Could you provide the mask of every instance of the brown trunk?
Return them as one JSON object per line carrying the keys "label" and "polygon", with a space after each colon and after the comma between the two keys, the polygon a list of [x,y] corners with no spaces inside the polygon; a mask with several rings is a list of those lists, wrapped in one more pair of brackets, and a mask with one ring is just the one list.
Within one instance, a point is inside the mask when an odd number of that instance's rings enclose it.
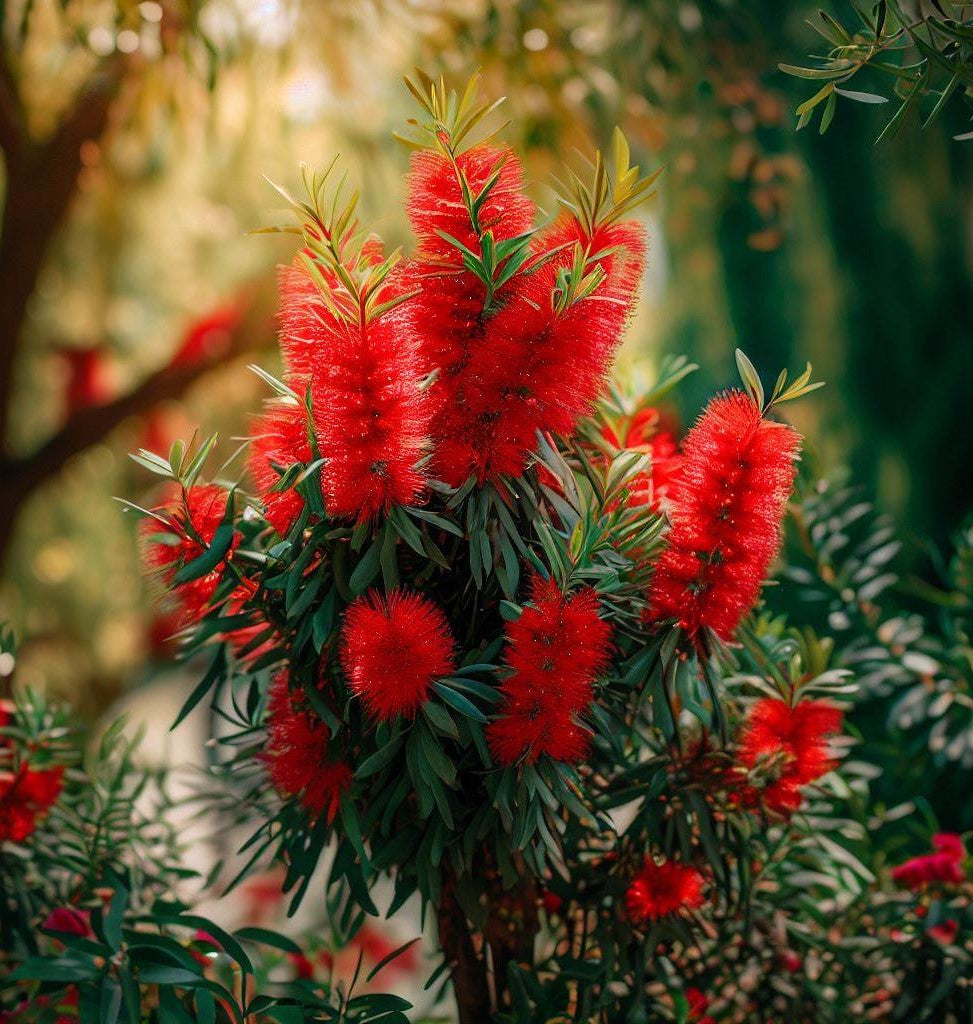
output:
{"label": "brown trunk", "polygon": [[488,892],[489,916],[482,936],[475,942],[473,930],[455,895],[453,878],[445,877],[439,909],[439,940],[444,956],[453,966],[452,981],[457,1004],[460,1024],[489,1024],[496,1012],[509,1008],[508,970],[511,963],[533,964],[534,943],[539,927],[535,884],[525,872],[526,881],[510,890],[502,890],[497,873],[489,872],[485,884]]}
{"label": "brown trunk", "polygon": [[457,1006],[459,1024],[489,1024],[491,1016],[486,964],[483,958],[477,954],[466,916],[455,896],[452,879],[446,878],[439,908],[439,941],[444,957],[453,965],[452,980]]}

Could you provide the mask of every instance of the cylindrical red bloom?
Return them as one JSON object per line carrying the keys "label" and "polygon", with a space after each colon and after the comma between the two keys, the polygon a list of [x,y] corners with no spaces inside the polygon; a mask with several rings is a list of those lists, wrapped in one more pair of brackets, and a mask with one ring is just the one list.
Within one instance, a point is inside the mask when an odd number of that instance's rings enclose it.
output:
{"label": "cylindrical red bloom", "polygon": [[[298,263],[282,276],[281,346],[290,371],[291,385],[302,395],[309,383],[311,389],[314,433],[325,461],[320,474],[326,510],[333,517],[364,519],[395,506],[416,502],[423,490],[423,479],[416,465],[427,448],[430,408],[421,384],[423,373],[411,319],[402,304],[373,318],[344,319],[330,311],[305,268]],[[383,303],[405,293],[402,276],[394,271],[383,284],[378,298]],[[333,288],[337,293],[344,287],[336,281]]]}
{"label": "cylindrical red bloom", "polygon": [[331,822],[339,811],[341,794],[350,788],[353,775],[351,768],[343,761],[334,758],[330,749],[330,730],[313,712],[302,689],[290,690],[286,672],[281,672],[275,678],[270,688],[266,723],[267,743],[260,757],[266,766],[273,786],[284,799],[298,799],[301,804],[315,819],[323,813]]}
{"label": "cylindrical red bloom", "polygon": [[63,767],[32,770],[25,761],[16,772],[0,772],[0,842],[6,840],[21,842],[35,830],[39,821],[57,801],[63,786]]}
{"label": "cylindrical red bloom", "polygon": [[610,655],[610,624],[599,617],[597,593],[587,585],[569,596],[562,593],[554,580],[535,576],[532,582],[531,602],[514,622],[508,623],[506,661],[511,673],[501,684],[502,703],[499,717],[488,726],[487,734],[492,752],[501,764],[512,764],[524,756],[531,763],[543,754],[564,762],[578,762],[585,756],[588,746],[587,733],[576,720],[592,701],[594,680],[606,666]]}
{"label": "cylindrical red bloom", "polygon": [[[457,171],[465,176],[473,196],[479,196],[493,174],[499,171],[499,177],[487,193],[478,214],[480,232],[492,231],[495,243],[529,232],[534,218],[534,206],[523,192],[521,161],[509,148],[480,144],[457,156],[455,168],[443,154],[423,151],[414,155],[408,185],[408,214],[419,245],[405,272],[407,287],[420,293],[408,305],[425,372],[438,371],[430,392],[436,475],[455,487],[480,468],[496,412],[493,383],[503,371],[503,353],[496,350],[487,335],[486,286],[463,265],[461,252],[438,232],[444,232],[478,254],[481,246],[464,203]],[[509,282],[496,297],[499,301],[510,289]]]}
{"label": "cylindrical red bloom", "polygon": [[248,460],[248,469],[263,503],[267,520],[281,536],[285,535],[298,519],[303,508],[303,500],[296,489],[276,490],[282,474],[294,464],[311,462],[312,452],[308,434],[307,414],[303,403],[276,401],[268,405],[264,414],[251,424],[251,442]]}
{"label": "cylindrical red bloom", "polygon": [[658,863],[650,856],[646,856],[642,868],[634,877],[626,893],[625,904],[629,918],[637,924],[660,919],[669,915],[698,908],[703,904],[703,879],[700,873],[688,865],[666,860]]}
{"label": "cylindrical red bloom", "polygon": [[766,774],[766,783],[761,789],[750,792],[746,795],[760,801],[770,810],[786,813],[797,808],[801,801],[800,788],[818,779],[834,766],[828,747],[827,737],[840,731],[842,715],[838,709],[822,701],[802,701],[792,707],[783,699],[759,698],[750,709],[745,722],[739,746],[740,763],[750,769],[761,766]]}
{"label": "cylindrical red bloom", "polygon": [[963,864],[966,854],[961,838],[954,834],[939,834],[933,837],[933,845],[936,852],[919,856],[893,868],[891,874],[894,881],[907,888],[916,891],[931,883],[959,884],[966,878]]}
{"label": "cylindrical red bloom", "polygon": [[[515,275],[495,314],[486,322],[486,345],[491,355],[489,362],[477,366],[482,397],[481,428],[475,444],[475,469],[481,481],[501,474],[520,475],[539,431],[568,435],[591,409],[602,390],[606,376],[634,302],[644,263],[644,240],[641,226],[631,221],[598,228],[589,239],[575,219],[564,215],[534,241],[531,255],[542,262],[530,273]],[[593,293],[557,313],[553,305],[560,274],[571,266],[576,244],[601,257],[596,261],[606,275]],[[553,257],[541,259],[555,250]]]}
{"label": "cylindrical red bloom", "polygon": [[[170,587],[181,608],[183,624],[196,621],[204,612],[218,585],[225,567],[225,561],[203,576],[172,588],[172,581],[179,568],[201,556],[212,541],[226,513],[229,492],[215,485],[197,485],[186,491],[184,501],[180,496],[154,509],[167,522],[151,517],[143,518],[139,528],[143,565],[148,572],[156,574],[166,587]],[[240,539],[235,535],[230,551]]]}
{"label": "cylindrical red bloom", "polygon": [[666,547],[657,564],[651,588],[651,617],[656,620],[673,619],[694,638],[706,627],[726,641],[731,637],[743,616],[757,603],[761,585],[780,544],[781,523],[795,475],[800,436],[789,426],[764,419],[754,402],[740,391],[730,391],[712,400],[684,440],[682,468],[672,490],[671,522]]}
{"label": "cylindrical red bloom", "polygon": [[362,699],[369,712],[379,719],[389,720],[401,715],[412,717],[427,698],[430,686],[437,679],[450,674],[455,669],[454,642],[443,610],[423,595],[396,590],[386,597],[375,590],[357,599],[346,611],[341,636],[341,653],[342,665],[352,690]]}

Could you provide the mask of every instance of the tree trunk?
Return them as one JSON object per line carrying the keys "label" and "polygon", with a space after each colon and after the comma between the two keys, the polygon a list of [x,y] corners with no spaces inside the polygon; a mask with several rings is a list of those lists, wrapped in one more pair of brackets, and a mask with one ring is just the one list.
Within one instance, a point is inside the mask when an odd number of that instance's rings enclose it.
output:
{"label": "tree trunk", "polygon": [[453,968],[452,979],[459,1015],[459,1024],[489,1024],[495,1013],[509,1008],[508,971],[512,963],[533,964],[534,943],[539,927],[535,882],[524,869],[524,881],[508,890],[502,888],[498,873],[492,872],[483,880],[488,894],[488,918],[479,943],[474,941],[474,933],[464,911],[456,898],[454,880],[449,875],[444,879],[443,894],[439,908],[439,936],[441,949]]}
{"label": "tree trunk", "polygon": [[439,909],[439,942],[444,955],[453,965],[452,979],[457,1006],[459,1024],[489,1024],[491,1015],[486,962],[476,951],[467,918],[456,898],[452,879],[445,879]]}

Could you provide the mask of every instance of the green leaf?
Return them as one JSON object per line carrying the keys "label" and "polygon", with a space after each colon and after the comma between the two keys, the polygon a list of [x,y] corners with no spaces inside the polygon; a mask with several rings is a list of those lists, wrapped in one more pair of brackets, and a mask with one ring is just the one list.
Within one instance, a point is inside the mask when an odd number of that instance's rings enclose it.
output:
{"label": "green leaf", "polygon": [[366,980],[371,982],[379,972],[392,961],[397,958],[417,942],[420,941],[421,936],[419,936],[408,941],[385,956],[369,973]]}
{"label": "green leaf", "polygon": [[466,717],[485,724],[489,720],[469,699],[445,683],[441,682],[434,682],[433,687],[442,699],[454,709]]}
{"label": "green leaf", "polygon": [[[172,582],[174,587],[200,578],[215,570],[224,559],[234,539],[235,531],[232,521],[224,520],[217,529],[210,544],[201,555],[182,566],[175,575]],[[228,500],[228,512],[231,507]]]}
{"label": "green leaf", "polygon": [[236,930],[235,934],[238,939],[269,946],[282,951],[295,954],[301,953],[301,947],[291,939],[277,932],[267,929],[253,926],[249,926]]}
{"label": "green leaf", "polygon": [[381,541],[374,541],[356,566],[349,581],[349,585],[352,592],[356,596],[365,592],[378,574],[381,567]]}
{"label": "green leaf", "polygon": [[738,348],[735,351],[736,364],[742,380],[748,393],[759,409],[763,410],[764,402],[764,391],[759,375],[752,363],[742,350]]}

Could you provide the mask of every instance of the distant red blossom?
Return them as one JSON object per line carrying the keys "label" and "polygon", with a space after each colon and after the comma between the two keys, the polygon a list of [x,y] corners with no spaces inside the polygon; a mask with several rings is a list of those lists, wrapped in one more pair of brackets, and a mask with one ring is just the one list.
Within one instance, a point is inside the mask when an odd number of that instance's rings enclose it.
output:
{"label": "distant red blossom", "polygon": [[5,840],[21,842],[34,832],[39,822],[56,802],[63,788],[63,766],[45,769],[31,769],[27,763],[22,763],[16,771],[0,773],[0,842]]}
{"label": "distant red blossom", "polygon": [[350,788],[353,772],[346,762],[335,756],[331,748],[329,728],[313,711],[304,691],[299,688],[290,690],[287,672],[282,670],[272,682],[269,694],[266,726],[268,739],[260,758],[266,766],[273,786],[284,799],[296,799],[315,818],[324,814],[330,822],[337,814],[342,794]]}
{"label": "distant red blossom", "polygon": [[750,786],[745,795],[750,802],[759,803],[773,811],[787,813],[799,807],[802,799],[801,788],[818,779],[835,765],[828,749],[828,737],[841,729],[842,713],[833,706],[821,701],[804,700],[792,706],[782,699],[761,698],[752,705],[747,715],[739,743],[739,759],[741,764],[751,770],[759,767],[768,781],[758,790]]}
{"label": "distant red blossom", "polygon": [[501,684],[502,701],[498,718],[488,726],[488,740],[493,754],[501,764],[511,764],[524,757],[531,763],[544,754],[558,761],[575,763],[583,759],[588,750],[588,734],[578,720],[593,699],[593,682],[606,667],[611,649],[611,626],[600,617],[597,594],[587,585],[571,595],[563,594],[554,580],[535,576],[531,585],[531,601],[516,620],[506,625],[506,663],[511,671]]}
{"label": "distant red blossom", "polygon": [[73,907],[61,906],[52,910],[43,923],[43,928],[51,931],[78,936],[88,936],[92,934],[90,923],[90,912]]}
{"label": "distant red blossom", "polygon": [[947,833],[934,835],[932,842],[935,852],[915,857],[892,869],[892,877],[895,882],[910,890],[917,891],[933,883],[956,884],[963,882],[966,876],[963,863],[966,853],[962,840],[958,835]]}
{"label": "distant red blossom", "polygon": [[454,641],[442,609],[423,595],[395,589],[386,596],[374,591],[357,599],[346,611],[341,636],[341,655],[342,665],[352,690],[361,698],[370,713],[381,720],[390,720],[398,716],[413,717],[428,696],[430,687],[436,679],[449,675],[455,668]]}
{"label": "distant red blossom", "polygon": [[800,437],[791,427],[765,419],[754,402],[740,391],[729,391],[711,401],[683,442],[683,458],[679,475],[673,486],[667,545],[656,566],[650,593],[652,619],[673,619],[694,638],[707,627],[723,640],[730,640],[742,617],[756,604],[766,573],[779,547],[782,518],[795,476]]}
{"label": "distant red blossom", "polygon": [[959,931],[959,923],[954,919],[947,919],[937,925],[930,927],[927,931],[928,936],[943,945],[948,946],[953,944]]}
{"label": "distant red blossom", "polygon": [[625,897],[625,904],[629,918],[637,924],[660,919],[670,915],[698,908],[703,904],[703,876],[691,866],[668,860],[659,863],[651,856],[646,856],[642,867],[632,880]]}
{"label": "distant red blossom", "polygon": [[237,302],[228,302],[191,321],[185,332],[178,348],[172,359],[172,365],[180,367],[191,367],[201,365],[223,356],[232,345],[234,332],[239,326],[243,318],[244,308]]}
{"label": "distant red blossom", "polygon": [[709,1005],[709,998],[697,988],[690,986],[685,993],[688,1006],[688,1019],[699,1024],[715,1024],[715,1019],[705,1013]]}

